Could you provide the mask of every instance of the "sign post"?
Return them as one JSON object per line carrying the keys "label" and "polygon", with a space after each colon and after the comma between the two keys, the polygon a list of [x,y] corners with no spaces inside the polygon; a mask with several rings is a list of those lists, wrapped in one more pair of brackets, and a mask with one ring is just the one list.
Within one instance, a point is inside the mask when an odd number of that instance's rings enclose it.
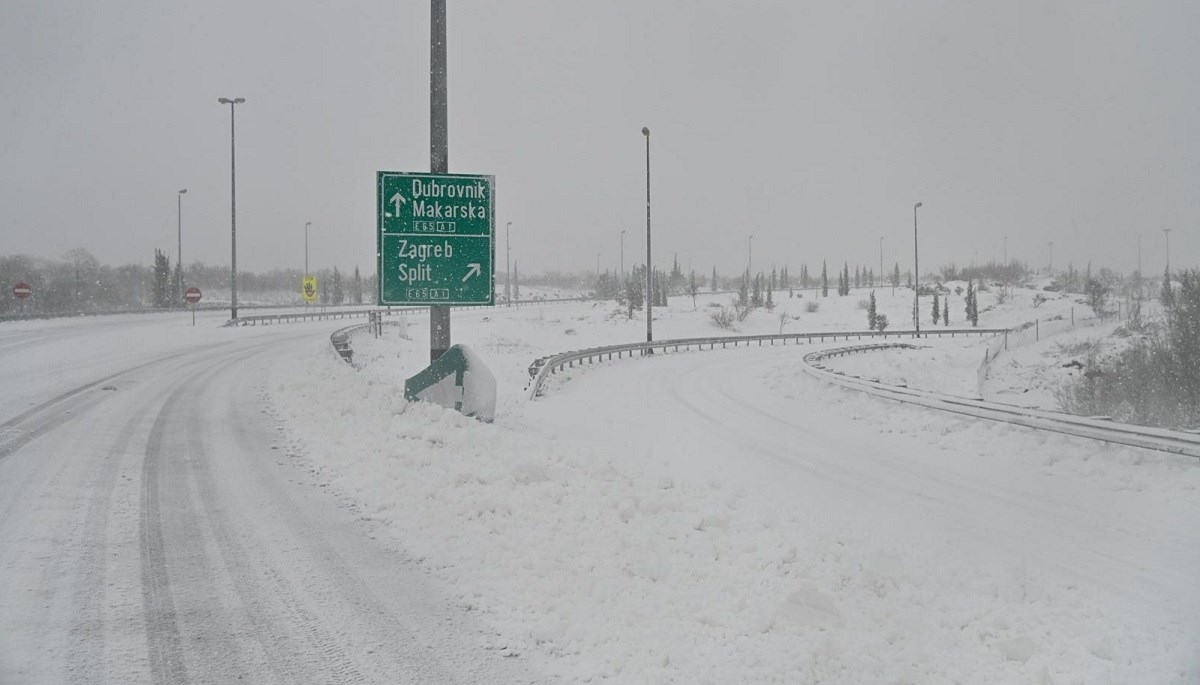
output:
{"label": "sign post", "polygon": [[494,305],[494,211],[493,196],[494,180],[492,176],[388,172],[377,173],[377,242],[379,283],[378,304],[413,306]]}
{"label": "sign post", "polygon": [[202,293],[200,289],[196,287],[189,287],[185,293],[184,299],[191,309],[192,313],[192,325],[195,326],[195,305],[202,299]]}
{"label": "sign post", "polygon": [[25,314],[25,304],[24,300],[32,294],[32,290],[29,284],[20,280],[19,282],[15,283],[12,289],[12,294],[20,301],[21,313]]}

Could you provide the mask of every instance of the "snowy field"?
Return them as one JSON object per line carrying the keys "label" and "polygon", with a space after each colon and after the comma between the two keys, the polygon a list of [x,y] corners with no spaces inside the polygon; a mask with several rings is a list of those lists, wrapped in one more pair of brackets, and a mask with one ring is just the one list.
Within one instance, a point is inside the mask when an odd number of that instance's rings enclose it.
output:
{"label": "snowy field", "polygon": [[[452,339],[470,346],[487,362],[500,384],[496,422],[489,425],[403,399],[402,382],[428,363],[428,328],[423,316],[386,328],[384,338],[355,337],[357,371],[337,358],[320,335],[272,363],[264,388],[293,462],[351,506],[371,534],[418,559],[487,630],[481,646],[525,662],[552,681],[677,682],[1015,682],[1060,683],[1197,682],[1200,678],[1200,469],[1196,461],[930,412],[836,389],[802,374],[801,357],[811,346],[689,352],[586,366],[555,377],[541,399],[530,402],[523,391],[532,359],[566,350],[645,339],[644,312],[630,320],[609,301],[455,312]],[[974,396],[987,339],[920,340],[921,349],[852,355],[833,363],[885,381]],[[1013,394],[1053,401],[1036,368],[1060,365],[1081,336],[1104,334],[1101,326],[1075,329],[1027,345],[1016,339],[992,364],[985,388],[990,400]],[[797,298],[778,297],[776,312],[757,311],[736,327],[743,333],[866,329],[865,290],[845,298]],[[1013,300],[995,306],[993,293],[980,294],[980,327],[1012,326],[1036,318],[1091,317],[1082,304],[1057,296],[1033,309],[1033,292],[1018,289]],[[708,314],[730,296],[703,296],[656,309],[655,339],[719,334]],[[894,328],[907,327],[911,291],[882,289],[878,299]],[[951,326],[963,326],[962,298],[951,296]]]}

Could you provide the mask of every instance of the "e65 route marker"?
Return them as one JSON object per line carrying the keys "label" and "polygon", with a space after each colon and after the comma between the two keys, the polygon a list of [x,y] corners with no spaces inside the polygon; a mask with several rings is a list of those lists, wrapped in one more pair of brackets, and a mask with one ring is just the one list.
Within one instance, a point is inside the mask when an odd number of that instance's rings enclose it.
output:
{"label": "e65 route marker", "polygon": [[494,305],[494,177],[489,175],[442,174],[379,171],[377,175],[377,250],[379,281],[378,305]]}

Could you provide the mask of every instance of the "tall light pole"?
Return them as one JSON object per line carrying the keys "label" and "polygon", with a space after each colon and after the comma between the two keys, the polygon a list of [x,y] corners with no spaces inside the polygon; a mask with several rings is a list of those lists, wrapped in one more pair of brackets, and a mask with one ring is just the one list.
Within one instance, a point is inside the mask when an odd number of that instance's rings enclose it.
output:
{"label": "tall light pole", "polygon": [[1053,276],[1053,241],[1048,241],[1049,256],[1048,261],[1048,265],[1049,275]]}
{"label": "tall light pole", "polygon": [[312,222],[307,220],[305,223],[305,260],[304,275],[309,276],[309,228]]}
{"label": "tall light pole", "polygon": [[919,338],[920,329],[919,324],[919,281],[920,277],[919,270],[918,241],[917,216],[917,209],[923,206],[923,202],[917,202],[914,206],[914,307],[914,320],[916,336]]}
{"label": "tall light pole", "polygon": [[245,99],[240,97],[231,99],[222,97],[217,100],[221,104],[226,104],[230,105],[231,121],[231,318],[237,320],[237,292],[236,249],[236,174],[235,151],[235,117],[236,105],[244,103]]}
{"label": "tall light pole", "polygon": [[597,252],[595,256],[596,258],[596,268],[595,270],[597,275],[597,279],[599,279],[600,257],[601,253]]}
{"label": "tall light pole", "polygon": [[[879,239],[879,276],[882,286],[882,281],[884,277],[883,266],[883,244],[884,238],[881,236]],[[874,287],[874,282],[872,284]]]}
{"label": "tall light pole", "polygon": [[620,264],[621,280],[623,284],[625,277],[625,273],[623,255],[623,240],[627,230],[622,230],[620,233]]}
{"label": "tall light pole", "polygon": [[1170,259],[1169,238],[1170,232],[1173,230],[1170,228],[1165,228],[1161,230],[1163,230],[1166,240],[1165,246],[1166,248],[1166,261],[1165,272],[1169,274]]}
{"label": "tall light pole", "polygon": [[183,298],[183,273],[182,262],[181,239],[181,226],[182,222],[181,218],[182,214],[181,207],[182,195],[187,193],[187,189],[180,189],[177,193],[177,267],[179,275],[178,284],[178,304],[182,305],[184,301]]}
{"label": "tall light pole", "polygon": [[1002,290],[1007,292],[1008,288],[1007,247],[1007,242],[1008,236],[1003,236],[1003,264],[1004,282],[1002,285]]}
{"label": "tall light pole", "polygon": [[512,299],[511,282],[511,274],[510,231],[512,222],[507,220],[506,225],[506,287],[505,294],[506,302],[511,306]]}
{"label": "tall light pole", "polygon": [[647,127],[643,127],[642,132],[646,142],[646,243],[647,247],[646,264],[646,300],[647,322],[647,341],[652,342],[652,281],[651,224],[650,164],[650,131]]}

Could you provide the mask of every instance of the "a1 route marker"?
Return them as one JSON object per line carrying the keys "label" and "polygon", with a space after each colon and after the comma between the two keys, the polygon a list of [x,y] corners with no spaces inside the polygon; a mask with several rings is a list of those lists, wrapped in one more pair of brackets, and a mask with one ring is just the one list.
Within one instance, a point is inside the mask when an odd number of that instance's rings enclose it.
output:
{"label": "a1 route marker", "polygon": [[377,251],[379,280],[378,305],[494,305],[494,176],[484,175],[440,174],[379,171],[377,175]]}

